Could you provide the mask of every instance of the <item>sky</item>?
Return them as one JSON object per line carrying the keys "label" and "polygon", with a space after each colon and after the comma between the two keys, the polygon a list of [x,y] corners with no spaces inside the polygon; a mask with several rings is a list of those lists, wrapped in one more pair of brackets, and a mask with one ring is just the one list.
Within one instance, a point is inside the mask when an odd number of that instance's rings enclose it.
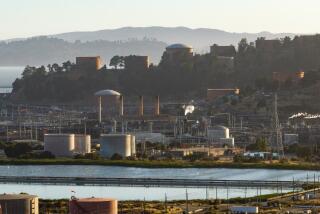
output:
{"label": "sky", "polygon": [[223,30],[231,32],[247,32],[254,33],[264,31],[276,33],[284,32],[289,33],[293,33],[310,34],[320,32],[320,0],[284,0],[0,0],[0,40],[5,39],[26,37],[76,31],[92,31],[106,29],[111,29],[129,26],[137,27],[158,26],[172,27],[181,26],[193,28],[210,28]]}

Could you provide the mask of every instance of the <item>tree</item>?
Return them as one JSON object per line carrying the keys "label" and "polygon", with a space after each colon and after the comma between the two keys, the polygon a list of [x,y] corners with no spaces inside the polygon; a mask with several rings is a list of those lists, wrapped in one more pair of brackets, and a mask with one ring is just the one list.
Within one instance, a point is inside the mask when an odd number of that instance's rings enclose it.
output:
{"label": "tree", "polygon": [[31,75],[36,71],[36,67],[32,67],[28,65],[29,66],[26,66],[22,74],[23,79],[24,78],[29,76],[33,76]]}
{"label": "tree", "polygon": [[67,72],[71,71],[72,65],[73,64],[69,61],[65,61],[67,62],[63,62],[62,65],[62,69],[66,72]]}
{"label": "tree", "polygon": [[15,144],[13,143],[6,147],[4,151],[5,151],[6,156],[10,157],[11,158],[17,158],[23,155],[25,155],[31,152],[32,150],[32,148],[30,144],[26,143],[19,143]]}
{"label": "tree", "polygon": [[113,160],[122,160],[123,158],[120,154],[116,153],[115,154],[114,153],[110,159]]}
{"label": "tree", "polygon": [[247,150],[252,151],[266,152],[268,150],[267,145],[267,140],[264,138],[259,138],[259,140],[258,138],[254,144],[251,144],[246,147]]}
{"label": "tree", "polygon": [[115,55],[117,56],[113,56],[110,61],[110,64],[109,65],[113,67],[114,67],[117,71],[118,67],[123,67],[124,65],[124,58],[125,57],[121,56]]}
{"label": "tree", "polygon": [[238,50],[239,54],[244,54],[248,48],[249,46],[248,41],[247,43],[247,39],[243,38],[238,44]]}
{"label": "tree", "polygon": [[54,156],[51,152],[47,151],[43,151],[45,152],[41,152],[38,156],[38,158],[43,159],[54,159],[55,158],[55,154]]}

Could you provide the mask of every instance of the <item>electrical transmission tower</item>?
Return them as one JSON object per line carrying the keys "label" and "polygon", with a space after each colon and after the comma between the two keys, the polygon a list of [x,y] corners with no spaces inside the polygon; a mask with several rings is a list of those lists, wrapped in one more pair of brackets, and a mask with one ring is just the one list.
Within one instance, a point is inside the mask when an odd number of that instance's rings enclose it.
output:
{"label": "electrical transmission tower", "polygon": [[274,111],[272,117],[272,148],[276,148],[280,159],[284,157],[284,149],[282,139],[282,134],[280,125],[279,121],[278,112],[278,98],[277,94],[275,94],[274,99]]}

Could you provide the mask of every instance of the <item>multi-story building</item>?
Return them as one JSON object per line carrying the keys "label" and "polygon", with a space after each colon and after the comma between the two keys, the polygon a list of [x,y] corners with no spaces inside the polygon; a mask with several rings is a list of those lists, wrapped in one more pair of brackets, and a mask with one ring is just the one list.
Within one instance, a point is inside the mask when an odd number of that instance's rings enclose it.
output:
{"label": "multi-story building", "polygon": [[76,65],[77,69],[85,71],[97,71],[101,69],[102,65],[102,61],[100,56],[95,56],[91,57],[76,57]]}
{"label": "multi-story building", "polygon": [[126,56],[124,59],[125,68],[126,70],[135,71],[147,71],[149,67],[149,58],[148,56],[144,56],[130,55],[131,56]]}

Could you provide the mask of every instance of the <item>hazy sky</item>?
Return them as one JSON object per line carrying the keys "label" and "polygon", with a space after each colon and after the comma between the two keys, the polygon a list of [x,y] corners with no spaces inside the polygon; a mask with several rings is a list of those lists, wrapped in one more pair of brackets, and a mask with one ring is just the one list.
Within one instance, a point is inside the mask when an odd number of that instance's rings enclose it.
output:
{"label": "hazy sky", "polygon": [[306,33],[313,33],[320,32],[320,0],[0,0],[0,39],[4,39],[74,31],[88,31],[129,26],[184,26],[194,28],[211,28],[220,29],[233,32],[258,32],[262,31],[279,32]]}

